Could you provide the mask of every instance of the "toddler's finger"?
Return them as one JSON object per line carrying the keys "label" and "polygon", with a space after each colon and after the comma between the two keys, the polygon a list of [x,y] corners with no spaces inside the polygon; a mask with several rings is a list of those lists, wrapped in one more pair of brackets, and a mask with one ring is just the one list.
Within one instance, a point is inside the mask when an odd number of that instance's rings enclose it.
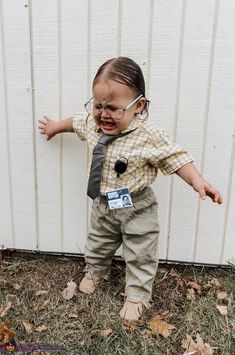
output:
{"label": "toddler's finger", "polygon": [[51,119],[47,117],[47,116],[44,116],[44,118],[48,123],[50,120]]}
{"label": "toddler's finger", "polygon": [[206,194],[204,189],[200,189],[202,190],[199,190],[199,194],[202,199],[205,200],[206,198]]}
{"label": "toddler's finger", "polygon": [[45,120],[40,119],[39,118],[38,123],[45,124]]}
{"label": "toddler's finger", "polygon": [[45,125],[40,124],[39,126],[38,124],[38,128],[41,129],[45,129]]}
{"label": "toddler's finger", "polygon": [[214,199],[214,203],[215,202],[219,204],[222,204],[223,200],[222,195],[221,197],[220,193],[216,192]]}
{"label": "toddler's finger", "polygon": [[49,121],[45,119],[42,119],[38,120],[38,122],[44,125],[46,125],[48,122]]}

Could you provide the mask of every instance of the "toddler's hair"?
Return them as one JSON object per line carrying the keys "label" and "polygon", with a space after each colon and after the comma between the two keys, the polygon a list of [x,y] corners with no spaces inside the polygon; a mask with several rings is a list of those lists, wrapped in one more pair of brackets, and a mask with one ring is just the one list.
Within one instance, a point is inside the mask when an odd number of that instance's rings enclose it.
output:
{"label": "toddler's hair", "polygon": [[142,71],[140,67],[136,62],[131,59],[127,57],[118,57],[107,60],[104,64],[103,63],[100,67],[97,72],[93,81],[93,88],[100,78],[100,77],[104,77],[108,79],[113,80],[122,84],[126,85],[132,89],[137,96],[141,94],[146,100],[146,104],[141,114],[146,113],[148,117],[148,107],[149,101],[145,97],[145,82],[144,77]]}

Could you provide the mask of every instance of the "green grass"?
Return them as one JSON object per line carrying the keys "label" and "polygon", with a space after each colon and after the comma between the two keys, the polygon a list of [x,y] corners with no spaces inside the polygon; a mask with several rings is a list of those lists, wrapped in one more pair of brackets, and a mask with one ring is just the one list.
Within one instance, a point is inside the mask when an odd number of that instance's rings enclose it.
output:
{"label": "green grass", "polygon": [[[195,339],[197,332],[202,337],[203,341],[209,343],[217,355],[234,355],[235,343],[234,332],[235,328],[234,307],[235,275],[232,265],[226,269],[222,268],[194,267],[189,265],[160,265],[153,288],[153,300],[151,308],[146,311],[143,318],[144,322],[132,331],[125,328],[119,316],[119,312],[123,302],[123,298],[121,294],[124,290],[125,270],[124,264],[116,261],[113,265],[110,281],[106,282],[92,295],[84,295],[77,291],[74,297],[70,300],[63,299],[61,292],[71,279],[78,284],[84,275],[84,267],[81,259],[41,255],[8,253],[6,251],[1,260],[0,287],[0,307],[4,308],[8,300],[13,304],[6,315],[0,319],[0,324],[9,321],[12,329],[16,334],[15,339],[17,344],[23,342],[27,344],[34,343],[55,344],[62,345],[67,349],[61,352],[58,350],[52,354],[69,354],[109,355],[113,354],[138,355],[166,355],[170,354],[182,355],[185,350],[180,346],[187,333]],[[149,326],[149,322],[155,314],[164,314],[163,319],[168,323],[173,324],[175,328],[167,339],[161,336],[152,336]],[[187,297],[189,281],[194,281],[202,286],[202,293],[196,293],[195,300],[191,301]],[[215,307],[219,304],[228,306],[228,314],[223,317]],[[28,320],[32,325],[32,332],[27,334],[21,320]],[[217,295],[219,291],[227,291],[228,299],[218,300]],[[112,328],[112,334],[107,337],[101,336],[100,331],[108,328]],[[37,333],[36,328],[41,325],[46,325],[49,329],[42,333]],[[38,290],[47,290],[47,294],[36,296]],[[170,274],[172,267],[178,273],[178,277]],[[70,313],[76,313],[78,318],[70,318]],[[53,353],[48,351],[41,354],[48,354]],[[212,280],[217,279],[217,286]],[[15,285],[20,285],[19,290]],[[42,310],[37,308],[43,306]]]}

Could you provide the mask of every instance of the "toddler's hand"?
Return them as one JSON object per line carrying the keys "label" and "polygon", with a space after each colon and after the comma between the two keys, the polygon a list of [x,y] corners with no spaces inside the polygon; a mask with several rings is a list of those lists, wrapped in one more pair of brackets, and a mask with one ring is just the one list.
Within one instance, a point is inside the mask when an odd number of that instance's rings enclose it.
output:
{"label": "toddler's hand", "polygon": [[38,120],[39,124],[38,127],[40,131],[41,134],[46,134],[47,136],[47,140],[49,140],[57,134],[56,125],[57,127],[57,122],[45,116],[44,115],[43,119]]}
{"label": "toddler's hand", "polygon": [[206,199],[206,195],[210,197],[214,203],[222,204],[223,200],[222,195],[212,186],[201,177],[196,177],[192,182],[192,187],[193,187],[195,191],[197,191],[202,199]]}

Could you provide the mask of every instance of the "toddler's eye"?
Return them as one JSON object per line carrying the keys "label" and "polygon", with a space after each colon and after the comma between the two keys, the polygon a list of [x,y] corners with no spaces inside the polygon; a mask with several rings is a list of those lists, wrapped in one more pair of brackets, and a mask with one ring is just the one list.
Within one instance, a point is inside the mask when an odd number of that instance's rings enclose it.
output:
{"label": "toddler's eye", "polygon": [[99,110],[102,109],[102,105],[100,104],[96,104],[94,105],[95,109]]}
{"label": "toddler's eye", "polygon": [[118,108],[115,106],[111,105],[107,105],[106,108],[108,110],[113,112],[117,110]]}

